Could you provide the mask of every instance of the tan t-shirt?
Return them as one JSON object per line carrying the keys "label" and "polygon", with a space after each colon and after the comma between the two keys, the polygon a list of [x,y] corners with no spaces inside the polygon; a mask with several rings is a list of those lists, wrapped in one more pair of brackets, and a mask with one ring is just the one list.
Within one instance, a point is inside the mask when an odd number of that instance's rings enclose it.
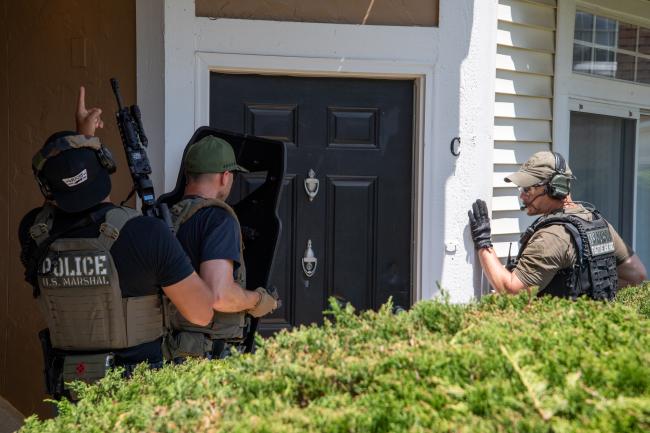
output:
{"label": "tan t-shirt", "polygon": [[[558,271],[572,267],[576,260],[576,250],[569,232],[561,225],[551,225],[537,231],[531,238],[518,262],[513,272],[527,287],[538,286],[541,290],[548,285]],[[633,255],[634,251],[626,244],[612,226],[608,223],[614,244],[617,266]],[[593,218],[592,213],[580,205],[565,209],[563,214],[573,214],[590,222]]]}

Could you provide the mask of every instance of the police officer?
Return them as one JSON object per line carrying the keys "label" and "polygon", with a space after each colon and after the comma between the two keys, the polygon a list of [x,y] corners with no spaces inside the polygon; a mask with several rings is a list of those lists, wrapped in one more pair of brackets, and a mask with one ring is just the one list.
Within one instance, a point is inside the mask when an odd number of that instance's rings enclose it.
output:
{"label": "police officer", "polygon": [[44,205],[29,212],[20,222],[21,258],[26,268],[26,276],[43,311],[49,330],[40,334],[44,348],[47,391],[56,397],[70,396],[63,383],[75,379],[91,382],[102,377],[110,366],[124,366],[128,373],[137,363],[146,362],[155,367],[162,364],[162,338],[164,330],[161,289],[187,320],[198,325],[206,325],[212,319],[213,294],[195,272],[181,246],[166,225],[158,219],[142,216],[132,209],[116,206],[110,200],[111,181],[109,176],[116,168],[109,152],[95,135],[95,129],[102,126],[100,108],[86,109],[83,86],[80,90],[77,111],[77,132],[60,132],[52,135],[33,158],[33,170],[46,201]]}
{"label": "police officer", "polygon": [[242,341],[247,324],[246,313],[254,317],[264,316],[277,308],[278,302],[263,288],[258,288],[254,291],[246,290],[245,265],[243,258],[243,244],[240,225],[234,211],[225,201],[229,196],[236,172],[248,172],[245,168],[238,165],[231,145],[223,139],[209,135],[191,145],[182,164],[187,178],[183,199],[170,209],[179,240],[202,279],[211,287],[215,300],[214,306],[215,312],[212,323],[206,327],[199,327],[186,323],[181,315],[171,313],[173,337],[169,339],[170,356],[175,359],[193,356],[221,357],[228,343],[238,343]]}
{"label": "police officer", "polygon": [[607,221],[595,210],[573,201],[570,195],[571,180],[575,179],[561,154],[544,150],[535,154],[523,164],[519,171],[506,177],[504,181],[513,183],[519,187],[520,208],[529,214],[541,216],[524,232],[520,241],[519,253],[515,262],[506,267],[501,264],[492,247],[490,221],[486,204],[481,200],[476,201],[469,212],[470,230],[484,272],[493,288],[498,292],[514,294],[534,286],[539,288],[539,295],[551,295],[573,299],[585,295],[593,299],[612,299],[618,287],[638,284],[647,278],[646,269],[640,260]]}

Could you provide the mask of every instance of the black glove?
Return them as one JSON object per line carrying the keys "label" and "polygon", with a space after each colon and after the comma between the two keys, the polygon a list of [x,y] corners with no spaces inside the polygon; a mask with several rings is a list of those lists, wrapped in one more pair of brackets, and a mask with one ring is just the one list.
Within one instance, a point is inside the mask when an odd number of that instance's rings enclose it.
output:
{"label": "black glove", "polygon": [[475,203],[472,204],[472,210],[468,211],[470,229],[473,241],[477,250],[483,248],[492,248],[491,233],[490,220],[486,203],[482,200],[478,199]]}

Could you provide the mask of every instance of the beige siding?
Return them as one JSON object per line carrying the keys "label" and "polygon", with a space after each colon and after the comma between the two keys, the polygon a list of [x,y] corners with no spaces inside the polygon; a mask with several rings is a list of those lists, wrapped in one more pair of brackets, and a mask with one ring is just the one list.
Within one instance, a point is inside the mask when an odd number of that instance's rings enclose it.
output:
{"label": "beige siding", "polygon": [[551,128],[550,121],[546,120],[511,118],[495,118],[494,140],[503,141],[534,141],[551,142]]}
{"label": "beige siding", "polygon": [[498,21],[508,22],[546,29],[555,29],[555,6],[537,4],[520,0],[499,0],[498,13]]}
{"label": "beige siding", "polygon": [[497,94],[495,100],[495,116],[498,117],[526,119],[551,120],[552,112],[551,101],[547,98],[542,98]]}
{"label": "beige siding", "polygon": [[524,96],[535,96],[551,98],[553,93],[552,86],[552,77],[546,76],[527,74],[523,74],[516,71],[510,71],[497,69],[496,77],[495,92],[503,94],[512,94]]}
{"label": "beige siding", "polygon": [[553,52],[554,46],[554,30],[538,29],[522,25],[506,22],[502,22],[499,26],[497,34],[497,41],[499,45],[513,47],[517,48],[532,49],[538,50],[544,52]]}
{"label": "beige siding", "polygon": [[[492,208],[493,212],[519,210],[518,197],[514,194],[511,196],[503,196],[493,197],[492,202]],[[496,234],[501,234],[499,233],[493,232]]]}
{"label": "beige siding", "polygon": [[498,69],[517,72],[523,72],[548,76],[553,74],[553,55],[548,53],[544,53],[523,49],[499,46],[497,52],[496,64]]}
{"label": "beige siding", "polygon": [[492,203],[493,229],[495,249],[500,258],[506,257],[512,241],[512,255],[517,253],[516,240],[530,222],[530,218],[520,211],[516,188],[502,180],[506,175],[514,171],[535,152],[549,149],[552,141],[552,107],[555,40],[556,0],[498,0],[497,64],[495,94],[493,198]]}
{"label": "beige siding", "polygon": [[499,168],[506,164],[517,165],[520,161],[524,161],[537,152],[548,149],[548,143],[538,142],[523,142],[501,141],[494,141],[494,155],[495,173],[499,172]]}
{"label": "beige siding", "polygon": [[203,17],[247,19],[262,20],[354,24],[412,26],[438,26],[439,0],[383,0],[379,1],[357,0],[267,0],[263,1],[255,0],[195,0],[195,15]]}

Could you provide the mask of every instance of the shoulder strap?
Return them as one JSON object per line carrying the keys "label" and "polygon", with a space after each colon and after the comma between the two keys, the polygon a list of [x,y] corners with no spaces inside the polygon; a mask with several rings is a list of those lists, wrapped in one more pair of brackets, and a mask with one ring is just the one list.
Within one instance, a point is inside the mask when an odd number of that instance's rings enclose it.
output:
{"label": "shoulder strap", "polygon": [[36,216],[34,222],[29,230],[31,238],[32,238],[38,246],[49,237],[49,233],[52,227],[54,212],[54,207],[48,204],[47,203]]}
{"label": "shoulder strap", "polygon": [[192,211],[192,205],[198,200],[195,198],[188,198],[180,201],[170,208],[170,212],[172,217],[172,221],[174,232],[178,234],[179,227],[190,218],[186,215]]}
{"label": "shoulder strap", "polygon": [[218,207],[227,211],[237,222],[239,224],[238,218],[234,210],[225,201],[218,199],[207,199],[200,197],[196,197],[192,198],[188,198],[181,201],[172,207],[171,210],[175,230],[192,217],[195,213],[204,208],[209,207]]}
{"label": "shoulder strap", "polygon": [[567,215],[560,216],[541,217],[534,221],[532,225],[527,228],[520,240],[520,244],[518,256],[517,258],[520,258],[527,244],[530,240],[533,234],[539,230],[552,225],[562,225],[570,234],[575,243],[580,263],[582,262],[584,251],[583,241],[578,228],[579,223],[578,218]]}
{"label": "shoulder strap", "polygon": [[100,226],[100,232],[98,239],[105,247],[108,252],[113,244],[118,238],[121,230],[126,223],[130,220],[141,215],[138,211],[127,207],[116,207],[109,210],[106,214],[104,222]]}

